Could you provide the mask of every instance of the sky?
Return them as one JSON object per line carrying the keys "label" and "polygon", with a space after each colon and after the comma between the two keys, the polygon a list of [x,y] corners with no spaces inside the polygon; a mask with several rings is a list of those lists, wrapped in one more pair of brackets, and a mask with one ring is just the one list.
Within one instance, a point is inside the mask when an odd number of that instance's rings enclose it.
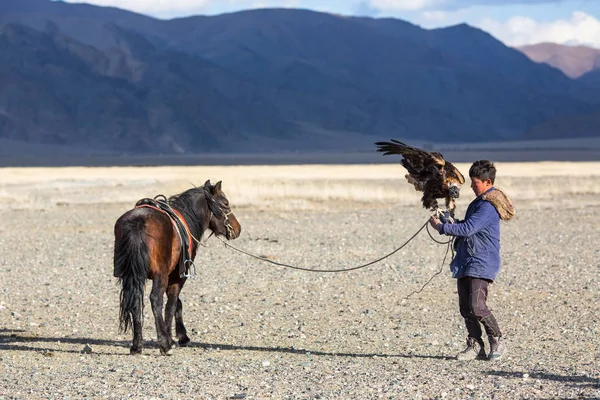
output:
{"label": "sky", "polygon": [[[399,18],[428,29],[464,23],[477,27],[488,32],[507,45],[516,46],[546,42],[573,45],[584,45],[600,48],[600,0],[85,0],[86,3],[105,6],[113,6],[164,19],[197,15],[212,15],[249,9],[272,7],[301,8],[344,15]],[[82,2],[78,0],[65,0],[69,2]]]}

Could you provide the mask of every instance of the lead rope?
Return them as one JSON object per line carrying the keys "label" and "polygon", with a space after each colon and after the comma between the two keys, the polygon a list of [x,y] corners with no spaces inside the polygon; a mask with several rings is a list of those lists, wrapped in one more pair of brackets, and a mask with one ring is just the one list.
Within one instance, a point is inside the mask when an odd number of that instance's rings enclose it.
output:
{"label": "lead rope", "polygon": [[[445,253],[439,270],[426,281],[419,290],[409,293],[404,299],[406,300],[413,295],[423,291],[437,275],[441,274],[449,252],[454,256],[453,244],[454,238],[452,238],[444,242],[438,240],[433,237],[428,227],[429,221],[428,219],[409,239],[398,248],[386,255],[380,258],[365,264],[349,268],[341,269],[324,270],[320,269],[313,269],[295,266],[270,260],[262,256],[258,256],[236,247],[225,241],[220,236],[215,235],[225,246],[256,259],[270,263],[279,266],[292,269],[310,272],[329,273],[347,272],[364,268],[379,262],[391,256],[406,246],[427,226],[426,230],[429,236],[435,243],[447,245]],[[206,247],[206,245],[200,242],[197,238],[192,235],[192,237],[197,243]],[[213,235],[213,231],[209,237]]]}
{"label": "lead rope", "polygon": [[365,264],[349,268],[333,269],[317,269],[307,268],[281,263],[268,259],[263,256],[258,256],[236,247],[228,243],[218,236],[216,236],[225,246],[256,259],[270,263],[279,266],[292,269],[310,272],[331,273],[346,272],[364,268],[379,262],[391,256],[403,248],[409,243],[426,227],[429,222],[429,219],[411,237],[398,248],[394,250],[390,253],[380,258]]}
{"label": "lead rope", "polygon": [[427,227],[427,231],[430,237],[434,241],[439,244],[445,244],[447,245],[445,253],[442,262],[438,271],[430,277],[428,281],[424,283],[420,289],[412,292],[405,297],[404,300],[408,300],[408,298],[415,294],[421,293],[430,282],[438,275],[442,273],[445,262],[449,252],[451,251],[452,255],[452,258],[454,258],[453,242],[454,238],[449,239],[447,242],[442,242],[437,240],[433,237],[429,231],[429,227]]}
{"label": "lead rope", "polygon": [[449,252],[451,252],[453,259],[454,257],[454,243],[455,237],[450,238],[448,241],[444,242],[438,240],[434,238],[429,230],[429,226],[427,226],[427,232],[431,239],[435,242],[439,244],[447,244],[446,250],[442,262],[438,271],[430,277],[428,281],[423,284],[421,288],[417,291],[413,291],[404,298],[404,300],[408,300],[408,298],[415,294],[421,293],[430,282],[438,275],[442,273],[445,262]]}

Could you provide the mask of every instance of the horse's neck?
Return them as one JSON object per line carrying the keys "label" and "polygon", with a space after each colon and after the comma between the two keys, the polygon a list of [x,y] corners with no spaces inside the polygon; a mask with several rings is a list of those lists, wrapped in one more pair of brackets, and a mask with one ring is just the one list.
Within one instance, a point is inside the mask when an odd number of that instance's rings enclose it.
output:
{"label": "horse's neck", "polygon": [[[185,219],[188,226],[192,234],[197,240],[201,240],[201,238],[205,231],[209,228],[210,218],[210,212],[207,207],[199,207],[200,212],[191,213],[186,210],[188,209],[180,209],[175,206],[173,208],[177,209]],[[196,246],[194,246],[194,251],[196,250]]]}

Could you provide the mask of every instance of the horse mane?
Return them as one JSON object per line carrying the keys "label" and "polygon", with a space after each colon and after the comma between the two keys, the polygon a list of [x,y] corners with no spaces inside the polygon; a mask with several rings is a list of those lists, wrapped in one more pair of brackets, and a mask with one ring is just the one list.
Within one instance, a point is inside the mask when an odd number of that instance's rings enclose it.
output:
{"label": "horse mane", "polygon": [[199,214],[199,208],[195,207],[199,198],[204,198],[205,196],[203,188],[194,187],[181,193],[169,197],[168,202],[171,206],[182,214],[195,237],[200,237],[203,232],[200,222],[202,221],[204,213]]}
{"label": "horse mane", "polygon": [[203,197],[206,201],[207,206],[209,211],[217,217],[221,217],[223,215],[223,211],[217,201],[211,193],[209,184],[205,184],[205,187],[194,187],[183,192],[169,197],[167,202],[183,215],[191,229],[193,230],[192,234],[196,237],[202,236],[203,230],[200,225],[203,215],[198,215],[198,210],[195,206],[199,197]]}

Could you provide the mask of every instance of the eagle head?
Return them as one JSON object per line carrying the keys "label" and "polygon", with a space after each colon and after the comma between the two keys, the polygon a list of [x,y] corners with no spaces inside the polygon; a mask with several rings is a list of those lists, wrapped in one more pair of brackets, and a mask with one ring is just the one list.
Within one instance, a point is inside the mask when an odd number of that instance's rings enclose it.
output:
{"label": "eagle head", "polygon": [[459,197],[460,187],[455,185],[452,185],[449,189],[449,196],[454,199],[460,198]]}

